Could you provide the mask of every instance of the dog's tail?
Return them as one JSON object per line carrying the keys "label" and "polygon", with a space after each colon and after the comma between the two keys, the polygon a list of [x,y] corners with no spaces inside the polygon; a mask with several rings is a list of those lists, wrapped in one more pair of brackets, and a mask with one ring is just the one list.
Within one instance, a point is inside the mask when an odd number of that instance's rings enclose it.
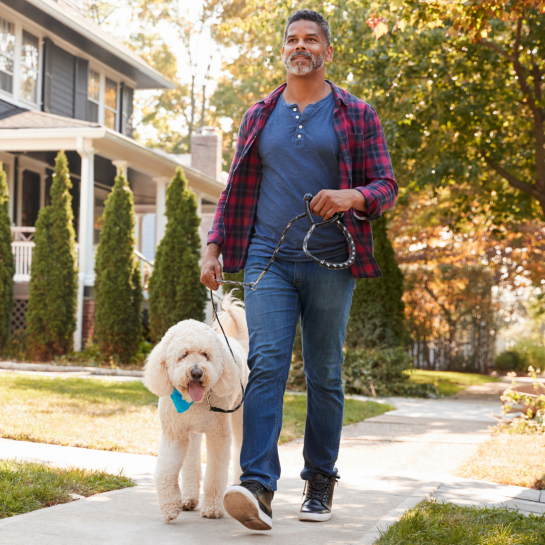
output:
{"label": "dog's tail", "polygon": [[[231,337],[237,340],[248,355],[249,349],[249,336],[244,307],[244,303],[235,297],[230,290],[223,298],[221,305],[222,310],[218,314],[220,322],[226,335]],[[213,323],[213,327],[215,331],[221,335],[222,331],[214,316]]]}

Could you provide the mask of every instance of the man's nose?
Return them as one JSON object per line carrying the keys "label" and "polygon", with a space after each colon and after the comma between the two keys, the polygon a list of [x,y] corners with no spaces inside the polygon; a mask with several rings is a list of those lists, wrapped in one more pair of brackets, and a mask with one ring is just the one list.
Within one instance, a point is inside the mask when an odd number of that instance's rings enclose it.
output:
{"label": "man's nose", "polygon": [[200,380],[202,378],[203,374],[202,370],[198,368],[195,368],[191,370],[190,374],[192,379],[196,380]]}

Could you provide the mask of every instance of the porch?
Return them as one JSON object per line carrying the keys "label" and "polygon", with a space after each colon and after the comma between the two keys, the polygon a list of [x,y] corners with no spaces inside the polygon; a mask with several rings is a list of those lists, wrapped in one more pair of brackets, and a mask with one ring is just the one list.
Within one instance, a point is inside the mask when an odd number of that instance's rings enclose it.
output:
{"label": "porch", "polygon": [[[16,310],[25,306],[27,300],[34,243],[35,223],[40,209],[48,204],[55,156],[61,148],[67,155],[73,187],[72,191],[74,219],[77,240],[79,277],[77,317],[77,330],[75,334],[75,348],[81,350],[90,331],[84,331],[84,317],[93,312],[94,258],[101,230],[100,221],[106,199],[112,188],[118,168],[124,172],[134,195],[136,222],[136,251],[141,259],[142,267],[150,267],[144,263],[154,261],[156,245],[164,235],[166,224],[165,208],[167,184],[178,166],[183,167],[190,186],[197,196],[198,210],[201,217],[201,239],[204,253],[207,232],[210,228],[217,200],[225,187],[224,183],[182,163],[181,159],[146,147],[129,138],[96,124],[69,119],[40,112],[25,112],[34,116],[34,127],[24,125],[17,129],[5,127],[5,119],[0,119],[0,159],[7,174],[10,196],[9,211],[12,222],[12,247],[16,262],[15,285]],[[66,126],[43,127],[45,121],[59,123]]]}

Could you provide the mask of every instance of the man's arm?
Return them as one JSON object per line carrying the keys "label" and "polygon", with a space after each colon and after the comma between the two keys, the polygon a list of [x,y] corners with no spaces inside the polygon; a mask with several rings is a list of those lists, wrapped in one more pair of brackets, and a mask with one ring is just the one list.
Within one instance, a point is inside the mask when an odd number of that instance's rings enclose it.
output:
{"label": "man's arm", "polygon": [[322,190],[316,194],[309,204],[311,213],[318,215],[327,220],[336,213],[352,210],[353,215],[358,219],[371,221],[380,218],[383,211],[393,207],[396,201],[398,193],[398,187],[395,181],[385,138],[376,113],[371,107],[366,106],[363,122],[364,126],[364,132],[365,160],[363,166],[366,185],[348,189],[338,190]]}

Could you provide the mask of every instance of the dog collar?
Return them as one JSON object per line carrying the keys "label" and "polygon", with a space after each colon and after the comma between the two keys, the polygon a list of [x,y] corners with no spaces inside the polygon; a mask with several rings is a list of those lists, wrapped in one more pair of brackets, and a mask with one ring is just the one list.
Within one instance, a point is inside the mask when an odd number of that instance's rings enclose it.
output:
{"label": "dog collar", "polygon": [[188,402],[184,399],[179,391],[175,388],[170,396],[178,413],[186,412],[193,403],[194,402]]}

